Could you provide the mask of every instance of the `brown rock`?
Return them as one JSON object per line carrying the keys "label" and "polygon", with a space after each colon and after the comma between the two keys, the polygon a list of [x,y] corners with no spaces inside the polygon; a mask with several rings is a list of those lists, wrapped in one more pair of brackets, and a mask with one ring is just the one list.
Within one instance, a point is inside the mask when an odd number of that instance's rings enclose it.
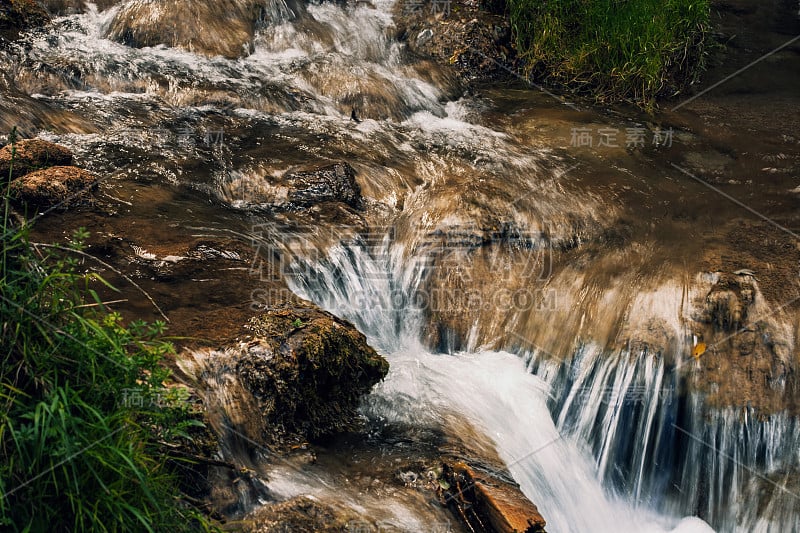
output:
{"label": "brown rock", "polygon": [[245,386],[260,404],[263,418],[273,432],[278,430],[313,438],[352,429],[357,418],[356,411],[361,397],[387,375],[389,363],[367,344],[365,337],[350,324],[309,304],[275,309],[252,319],[247,328],[256,337],[236,364],[236,371]]}
{"label": "brown rock", "polygon": [[29,28],[41,26],[49,22],[50,18],[46,11],[34,0],[2,0],[0,3],[0,39],[14,40],[18,37],[20,32]]}
{"label": "brown rock", "polygon": [[0,176],[6,180],[11,169],[13,172],[12,179],[18,178],[36,170],[57,166],[67,166],[73,164],[73,155],[66,147],[40,139],[30,139],[17,142],[14,146],[13,169],[12,168],[12,146],[8,145],[0,149]]}
{"label": "brown rock", "polygon": [[523,495],[518,485],[496,478],[475,470],[463,462],[445,461],[442,472],[443,486],[449,487],[441,493],[442,501],[474,531],[479,532],[516,533],[541,533],[545,531],[546,522],[539,512],[536,506]]}
{"label": "brown rock", "polygon": [[96,185],[97,177],[93,174],[80,168],[69,166],[57,166],[35,171],[15,180],[10,185],[9,190],[12,198],[23,203],[39,207],[51,207],[55,206],[68,207],[91,202],[91,191]]}
{"label": "brown rock", "polygon": [[209,56],[220,55],[232,59],[248,55],[252,50],[252,43],[261,9],[261,4],[254,0],[137,0],[124,5],[110,25],[108,35],[110,39],[135,47],[145,47],[163,44],[184,49]]}

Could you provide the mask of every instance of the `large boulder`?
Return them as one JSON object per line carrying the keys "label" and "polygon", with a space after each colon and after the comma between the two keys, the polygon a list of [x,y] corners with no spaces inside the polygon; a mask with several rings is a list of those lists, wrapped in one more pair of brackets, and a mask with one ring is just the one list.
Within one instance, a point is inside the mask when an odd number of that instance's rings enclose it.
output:
{"label": "large boulder", "polygon": [[15,40],[21,31],[46,24],[50,19],[46,11],[34,0],[0,0],[0,41],[4,40]]}
{"label": "large boulder", "polygon": [[13,170],[12,166],[12,146],[8,145],[0,149],[0,175],[4,180],[8,178],[9,171],[13,171],[11,178],[15,179],[34,171],[56,166],[68,166],[73,164],[73,155],[69,149],[60,145],[40,139],[28,139],[17,142],[13,148]]}
{"label": "large boulder", "polygon": [[303,435],[311,439],[352,429],[357,418],[356,410],[362,397],[388,373],[388,362],[367,344],[365,336],[356,330],[352,325],[310,305],[271,310],[252,319],[247,327],[254,337],[236,363],[236,370],[245,386],[258,401],[262,415],[272,428],[279,428],[289,433]]}
{"label": "large boulder", "polygon": [[190,378],[197,381],[199,389],[205,389],[206,407],[211,424],[221,437],[224,453],[231,456],[240,455],[236,450],[242,437],[248,450],[254,441],[274,449],[356,428],[359,420],[357,409],[361,398],[388,373],[388,362],[367,344],[366,338],[350,324],[302,300],[294,300],[252,318],[246,327],[247,337],[238,345],[210,353],[194,352],[190,358],[181,361],[179,365]]}
{"label": "large boulder", "polygon": [[109,27],[108,34],[110,39],[135,47],[148,47],[162,44],[185,49],[203,55],[236,58],[248,55],[252,50],[254,36],[258,20],[261,15],[263,3],[255,0],[134,0],[121,8]]}
{"label": "large boulder", "polygon": [[25,175],[12,181],[9,187],[10,197],[14,200],[30,206],[41,207],[52,207],[57,206],[65,208],[83,204],[90,203],[92,198],[91,194],[97,183],[97,177],[88,171],[72,166],[57,166],[36,171]]}

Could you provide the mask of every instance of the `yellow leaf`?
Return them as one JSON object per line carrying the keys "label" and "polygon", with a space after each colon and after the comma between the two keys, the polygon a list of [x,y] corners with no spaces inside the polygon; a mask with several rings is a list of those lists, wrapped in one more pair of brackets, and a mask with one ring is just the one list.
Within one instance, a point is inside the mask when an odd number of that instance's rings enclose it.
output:
{"label": "yellow leaf", "polygon": [[695,359],[699,359],[699,357],[705,353],[706,349],[706,344],[702,342],[698,342],[694,347],[693,350],[692,355]]}

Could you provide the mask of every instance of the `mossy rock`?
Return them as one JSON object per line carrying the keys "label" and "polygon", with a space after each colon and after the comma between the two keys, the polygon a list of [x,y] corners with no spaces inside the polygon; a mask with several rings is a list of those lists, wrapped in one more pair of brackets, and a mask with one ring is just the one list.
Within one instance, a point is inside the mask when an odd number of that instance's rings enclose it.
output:
{"label": "mossy rock", "polygon": [[351,324],[308,304],[301,304],[295,307],[287,307],[271,310],[251,320],[247,328],[256,338],[247,346],[247,353],[238,360],[236,369],[244,384],[258,400],[271,433],[266,440],[274,440],[275,435],[292,434],[312,439],[356,428],[358,417],[356,411],[361,397],[387,375],[389,363],[367,344],[366,338]]}
{"label": "mossy rock", "polygon": [[9,195],[13,201],[35,207],[57,207],[66,208],[93,203],[92,190],[96,188],[97,178],[94,174],[80,168],[69,166],[56,166],[33,172],[25,175],[12,181],[9,187]]}

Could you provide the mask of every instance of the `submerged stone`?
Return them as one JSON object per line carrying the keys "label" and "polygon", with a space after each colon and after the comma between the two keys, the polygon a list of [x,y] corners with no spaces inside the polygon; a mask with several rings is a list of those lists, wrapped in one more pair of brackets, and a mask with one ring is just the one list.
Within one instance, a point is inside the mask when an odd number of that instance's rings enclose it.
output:
{"label": "submerged stone", "polygon": [[281,180],[288,189],[287,200],[290,205],[305,208],[328,201],[340,202],[354,208],[359,208],[362,200],[360,188],[355,179],[355,171],[352,166],[345,162],[341,162],[314,170],[294,172],[287,175]]}
{"label": "submerged stone", "polygon": [[304,531],[327,532],[356,531],[353,525],[364,523],[353,512],[347,513],[302,496],[285,501],[262,506],[243,519],[243,530],[252,533],[264,533],[278,531]]}

